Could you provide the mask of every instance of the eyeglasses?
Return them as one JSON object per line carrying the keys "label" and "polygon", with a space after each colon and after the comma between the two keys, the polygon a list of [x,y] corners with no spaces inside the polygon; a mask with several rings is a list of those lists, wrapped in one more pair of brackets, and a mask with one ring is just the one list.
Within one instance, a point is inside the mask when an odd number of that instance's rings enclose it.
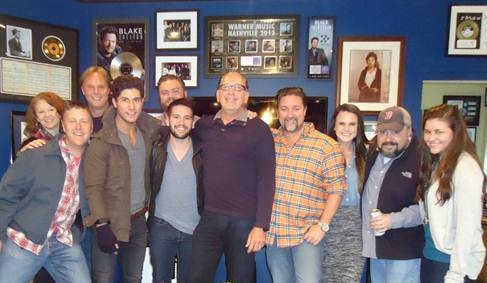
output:
{"label": "eyeglasses", "polygon": [[239,92],[246,91],[247,89],[244,85],[238,84],[221,84],[220,86],[219,84],[219,89],[225,91],[229,91],[231,90]]}

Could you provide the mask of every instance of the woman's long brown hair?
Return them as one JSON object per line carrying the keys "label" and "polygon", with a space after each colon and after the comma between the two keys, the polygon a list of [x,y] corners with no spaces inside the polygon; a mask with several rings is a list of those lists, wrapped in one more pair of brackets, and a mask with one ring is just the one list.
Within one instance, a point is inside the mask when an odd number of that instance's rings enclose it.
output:
{"label": "woman's long brown hair", "polygon": [[[422,125],[423,127],[423,137],[420,142],[421,165],[419,178],[420,179],[417,191],[417,198],[424,200],[424,194],[433,181],[438,180],[439,185],[438,189],[439,203],[442,205],[451,197],[453,188],[451,186],[452,178],[457,165],[459,156],[464,152],[469,153],[477,162],[480,167],[480,162],[475,150],[475,146],[468,136],[466,130],[466,125],[462,115],[456,106],[442,104],[428,109],[424,116]],[[431,153],[424,140],[424,129],[426,122],[431,119],[438,119],[446,122],[453,131],[453,138],[451,143],[446,147],[442,153],[436,155]]]}
{"label": "woman's long brown hair", "polygon": [[355,161],[358,173],[359,178],[359,182],[358,187],[360,193],[363,189],[364,178],[365,172],[365,162],[367,151],[367,147],[366,147],[369,142],[365,134],[364,127],[364,123],[360,109],[354,105],[350,104],[342,104],[336,108],[329,124],[328,131],[328,135],[337,141],[337,136],[335,130],[334,131],[337,116],[341,112],[349,112],[355,114],[357,117],[357,135],[354,139],[355,149]]}

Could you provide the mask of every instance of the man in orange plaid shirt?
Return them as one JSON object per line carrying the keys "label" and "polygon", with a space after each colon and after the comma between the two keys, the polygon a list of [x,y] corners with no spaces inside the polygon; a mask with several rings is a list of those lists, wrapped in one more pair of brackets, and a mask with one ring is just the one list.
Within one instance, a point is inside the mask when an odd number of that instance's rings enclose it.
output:
{"label": "man in orange plaid shirt", "polygon": [[271,219],[270,228],[266,235],[267,253],[267,261],[274,282],[285,283],[303,282],[308,283],[320,283],[322,264],[322,243],[333,217],[341,202],[341,196],[346,188],[344,171],[345,163],[343,155],[338,145],[334,140],[315,129],[312,123],[304,122],[306,111],[306,97],[303,89],[292,87],[279,90],[277,96],[278,115],[281,126],[278,130],[273,130],[276,154],[276,187]]}

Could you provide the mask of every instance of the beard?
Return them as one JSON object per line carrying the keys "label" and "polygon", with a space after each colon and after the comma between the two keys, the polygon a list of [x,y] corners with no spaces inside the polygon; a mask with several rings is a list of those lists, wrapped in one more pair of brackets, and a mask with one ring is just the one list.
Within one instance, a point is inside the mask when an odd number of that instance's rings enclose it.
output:
{"label": "beard", "polygon": [[296,132],[301,129],[301,128],[303,124],[299,124],[299,122],[297,118],[287,118],[289,119],[285,119],[283,125],[282,125],[285,131],[292,133]]}
{"label": "beard", "polygon": [[[384,142],[379,148],[379,152],[386,157],[390,158],[394,158],[400,155],[405,149],[405,147],[401,148],[399,148],[397,143],[393,142]],[[397,148],[391,152],[392,151],[385,151],[382,147],[386,145],[393,146],[394,146]]]}
{"label": "beard", "polygon": [[182,133],[175,130],[173,126],[170,127],[170,132],[172,136],[178,139],[183,139],[187,138],[190,134],[190,129],[188,127],[184,126],[182,126],[185,131],[186,129],[186,131]]}

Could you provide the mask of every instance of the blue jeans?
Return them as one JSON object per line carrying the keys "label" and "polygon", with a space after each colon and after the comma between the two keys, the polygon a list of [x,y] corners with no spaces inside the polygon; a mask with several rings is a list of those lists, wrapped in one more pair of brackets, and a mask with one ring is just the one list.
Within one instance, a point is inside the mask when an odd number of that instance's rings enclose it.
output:
{"label": "blue jeans", "polygon": [[322,242],[315,246],[305,241],[297,246],[282,248],[278,247],[275,240],[274,244],[266,248],[267,263],[272,276],[273,282],[286,283],[319,283],[322,276],[322,255],[323,249]]}
{"label": "blue jeans", "polygon": [[153,282],[164,283],[170,283],[173,276],[175,256],[177,258],[177,282],[187,282],[189,271],[189,263],[191,258],[192,248],[192,235],[179,231],[164,220],[156,217],[154,217],[151,224],[150,235],[150,251],[151,263],[153,270]]}
{"label": "blue jeans", "polygon": [[213,283],[213,282],[220,257],[225,254],[226,268],[227,273],[226,280],[235,283],[252,283],[256,281],[256,269],[254,257],[254,253],[248,254],[245,246],[249,233],[253,227],[254,221],[246,218],[236,217],[205,211],[201,216],[200,221],[193,234],[193,254],[191,258],[189,282],[194,283]]}
{"label": "blue jeans", "polygon": [[370,261],[370,265],[371,281],[374,283],[394,283],[398,282],[407,283],[420,283],[420,270],[421,258],[413,259],[401,260],[375,259],[371,258]]}
{"label": "blue jeans", "polygon": [[142,273],[147,243],[147,228],[145,218],[143,215],[131,222],[131,227],[129,237],[129,242],[118,242],[119,246],[119,255],[104,253],[98,248],[96,237],[96,229],[94,234],[93,243],[92,260],[93,258],[93,282],[113,283],[113,279],[116,268],[117,256],[120,262],[122,270],[122,282],[126,283],[130,282],[137,283],[142,281]]}
{"label": "blue jeans", "polygon": [[20,247],[8,238],[5,242],[2,242],[3,247],[0,253],[0,282],[29,282],[39,270],[42,266],[47,270],[56,282],[78,283],[85,283],[91,281],[85,258],[80,245],[76,243],[71,247],[61,243],[53,235],[44,246],[39,255],[36,255]]}
{"label": "blue jeans", "polygon": [[[447,263],[431,260],[427,258],[423,257],[421,260],[421,282],[436,283],[444,283],[444,278],[449,269],[449,263]],[[465,276],[464,283],[475,282],[466,276]]]}

